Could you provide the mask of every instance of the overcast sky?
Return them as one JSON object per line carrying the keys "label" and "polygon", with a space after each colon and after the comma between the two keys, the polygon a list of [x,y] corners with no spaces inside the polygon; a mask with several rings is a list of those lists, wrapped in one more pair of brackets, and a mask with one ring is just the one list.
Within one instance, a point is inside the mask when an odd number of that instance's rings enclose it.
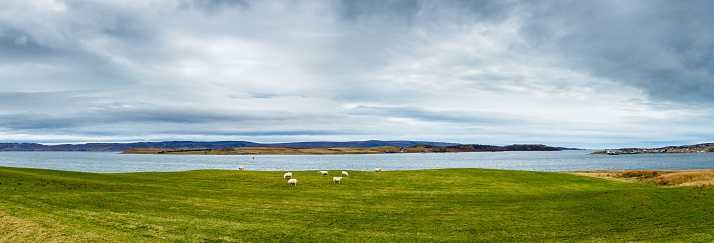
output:
{"label": "overcast sky", "polygon": [[528,143],[588,148],[650,147],[714,142],[714,24],[714,1],[509,1],[505,0],[485,1],[362,1],[102,0],[4,0],[0,2],[0,142],[78,143],[191,140],[198,141],[238,140],[264,142],[383,140],[418,140],[497,145]]}

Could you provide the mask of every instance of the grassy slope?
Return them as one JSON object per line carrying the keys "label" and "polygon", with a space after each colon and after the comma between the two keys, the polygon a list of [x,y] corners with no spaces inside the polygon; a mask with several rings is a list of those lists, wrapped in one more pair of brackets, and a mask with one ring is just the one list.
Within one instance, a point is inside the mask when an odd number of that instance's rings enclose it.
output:
{"label": "grassy slope", "polygon": [[571,174],[473,169],[457,169],[373,172],[349,171],[351,176],[340,185],[333,184],[330,176],[321,177],[314,171],[292,171],[299,181],[297,187],[287,185],[282,172],[209,170],[163,173],[100,174],[0,167],[0,241],[115,241],[119,242],[156,241],[292,241],[375,242],[394,241],[703,241],[714,241],[714,223],[713,190],[690,187],[664,187],[620,182]]}

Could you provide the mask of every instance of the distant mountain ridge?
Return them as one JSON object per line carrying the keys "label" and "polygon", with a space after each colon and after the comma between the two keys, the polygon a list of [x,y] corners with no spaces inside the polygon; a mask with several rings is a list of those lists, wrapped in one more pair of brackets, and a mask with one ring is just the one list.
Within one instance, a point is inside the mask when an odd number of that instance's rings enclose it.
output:
{"label": "distant mountain ridge", "polygon": [[296,154],[363,154],[408,153],[439,153],[462,152],[493,152],[516,151],[562,151],[559,149],[539,144],[517,144],[506,146],[478,145],[477,144],[467,145],[439,146],[438,145],[423,145],[407,146],[383,146],[360,148],[296,148],[274,147],[238,147],[211,149],[193,150],[174,150],[141,148],[124,151],[123,154],[192,154],[233,155]]}
{"label": "distant mountain ridge", "polygon": [[391,141],[370,140],[366,141],[336,142],[304,142],[282,143],[258,143],[243,141],[228,141],[206,142],[182,141],[150,142],[120,143],[98,143],[76,144],[46,145],[35,143],[0,143],[0,151],[126,151],[131,149],[142,148],[167,149],[174,150],[189,150],[208,149],[238,147],[275,147],[298,148],[362,148],[384,146],[393,146],[406,147],[418,145],[451,146],[460,145],[457,143],[453,143],[426,141]]}
{"label": "distant mountain ridge", "polygon": [[512,151],[561,151],[560,149],[539,144],[517,144],[506,146],[480,145],[476,144],[472,144],[466,145],[462,144],[460,145],[448,146],[444,149],[449,149],[449,152],[480,152],[489,151],[493,152]]}

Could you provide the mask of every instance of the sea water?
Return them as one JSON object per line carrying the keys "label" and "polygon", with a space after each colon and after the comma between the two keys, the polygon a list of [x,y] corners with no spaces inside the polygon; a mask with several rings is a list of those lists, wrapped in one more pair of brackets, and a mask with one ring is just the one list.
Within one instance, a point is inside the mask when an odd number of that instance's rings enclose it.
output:
{"label": "sea water", "polygon": [[122,154],[115,152],[0,152],[0,166],[49,169],[73,171],[107,173],[163,171],[181,171],[207,169],[237,170],[240,165],[247,170],[274,171],[328,170],[372,170],[377,167],[386,170],[408,170],[454,168],[480,168],[537,171],[615,170],[643,170],[648,169],[669,170],[714,169],[714,154],[703,153],[693,154],[648,154],[626,155],[594,155],[588,150],[569,151],[523,152],[420,153],[388,154],[330,155],[190,155]]}

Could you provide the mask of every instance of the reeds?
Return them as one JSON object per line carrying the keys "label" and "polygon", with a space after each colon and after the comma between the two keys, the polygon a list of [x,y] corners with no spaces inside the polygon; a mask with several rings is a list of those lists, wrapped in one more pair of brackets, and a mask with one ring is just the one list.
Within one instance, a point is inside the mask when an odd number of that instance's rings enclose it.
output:
{"label": "reeds", "polygon": [[669,173],[654,177],[642,180],[647,183],[660,185],[675,186],[685,186],[708,187],[714,187],[714,170],[693,170],[691,171],[678,171],[673,173]]}
{"label": "reeds", "polygon": [[573,173],[599,177],[606,177],[628,181],[635,181],[650,184],[668,186],[684,186],[707,187],[714,187],[714,170],[637,170],[633,171],[613,170],[608,171],[574,171]]}

